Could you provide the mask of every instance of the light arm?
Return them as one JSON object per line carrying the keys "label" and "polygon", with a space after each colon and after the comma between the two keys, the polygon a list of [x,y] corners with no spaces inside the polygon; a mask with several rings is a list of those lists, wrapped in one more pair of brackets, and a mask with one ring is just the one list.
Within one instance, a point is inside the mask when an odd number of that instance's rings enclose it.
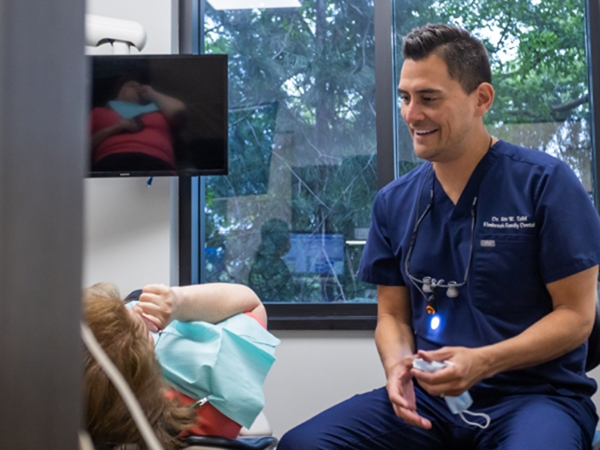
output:
{"label": "light arm", "polygon": [[147,35],[145,30],[141,24],[137,22],[126,20],[89,14],[86,14],[85,19],[86,31],[85,35],[86,39],[86,45],[95,47],[107,42],[119,42],[135,46],[140,52],[144,47],[147,40]]}

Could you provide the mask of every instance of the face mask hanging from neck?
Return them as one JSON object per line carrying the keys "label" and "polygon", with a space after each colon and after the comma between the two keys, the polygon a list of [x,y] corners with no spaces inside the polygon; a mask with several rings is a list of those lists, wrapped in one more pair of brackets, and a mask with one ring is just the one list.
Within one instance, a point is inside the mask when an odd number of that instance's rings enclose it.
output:
{"label": "face mask hanging from neck", "polygon": [[[454,414],[458,414],[465,423],[485,429],[489,426],[491,419],[488,414],[472,412],[467,409],[472,405],[473,401],[468,391],[467,391],[457,397],[443,396],[450,410]],[[481,417],[485,420],[484,424],[469,421],[465,418],[465,414],[477,417]]]}

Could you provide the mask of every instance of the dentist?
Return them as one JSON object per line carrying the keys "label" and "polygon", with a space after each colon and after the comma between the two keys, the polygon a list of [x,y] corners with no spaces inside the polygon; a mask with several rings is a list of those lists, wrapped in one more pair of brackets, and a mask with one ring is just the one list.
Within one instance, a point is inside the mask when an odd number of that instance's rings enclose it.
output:
{"label": "dentist", "polygon": [[[356,396],[324,412],[286,434],[278,445],[279,450],[298,449],[531,449],[588,450],[598,418],[591,398],[597,383],[585,375],[586,342],[593,325],[600,250],[600,219],[583,186],[566,164],[542,152],[517,146],[490,136],[482,120],[494,101],[489,61],[483,44],[461,28],[431,23],[410,32],[404,39],[404,60],[399,85],[402,116],[410,130],[416,155],[427,161],[382,189],[374,200],[372,222],[359,273],[361,280],[378,285],[378,321],[375,338],[387,379],[386,387]],[[490,423],[453,413],[445,400],[468,392],[474,403],[462,406],[477,414],[486,414]],[[432,373],[415,368],[423,363],[441,362],[444,367]]]}

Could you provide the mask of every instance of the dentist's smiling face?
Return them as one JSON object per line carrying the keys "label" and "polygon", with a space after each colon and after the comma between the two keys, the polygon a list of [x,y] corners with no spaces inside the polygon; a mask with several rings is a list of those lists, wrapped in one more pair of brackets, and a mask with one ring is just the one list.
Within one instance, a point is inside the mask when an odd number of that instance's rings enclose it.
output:
{"label": "dentist's smiling face", "polygon": [[434,162],[448,162],[456,159],[469,150],[469,141],[476,122],[477,88],[470,94],[465,93],[459,81],[449,77],[446,63],[438,56],[433,55],[418,61],[407,59],[403,64],[398,91],[401,99],[401,115],[406,122],[413,140],[415,154],[419,157]]}

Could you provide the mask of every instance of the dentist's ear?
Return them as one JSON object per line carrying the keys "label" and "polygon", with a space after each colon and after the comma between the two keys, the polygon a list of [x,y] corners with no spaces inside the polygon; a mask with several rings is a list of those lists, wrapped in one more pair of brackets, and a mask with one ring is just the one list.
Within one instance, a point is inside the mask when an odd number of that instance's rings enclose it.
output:
{"label": "dentist's ear", "polygon": [[491,107],[493,103],[495,95],[494,87],[489,83],[485,82],[479,85],[474,93],[477,97],[476,112],[477,116],[483,116]]}

